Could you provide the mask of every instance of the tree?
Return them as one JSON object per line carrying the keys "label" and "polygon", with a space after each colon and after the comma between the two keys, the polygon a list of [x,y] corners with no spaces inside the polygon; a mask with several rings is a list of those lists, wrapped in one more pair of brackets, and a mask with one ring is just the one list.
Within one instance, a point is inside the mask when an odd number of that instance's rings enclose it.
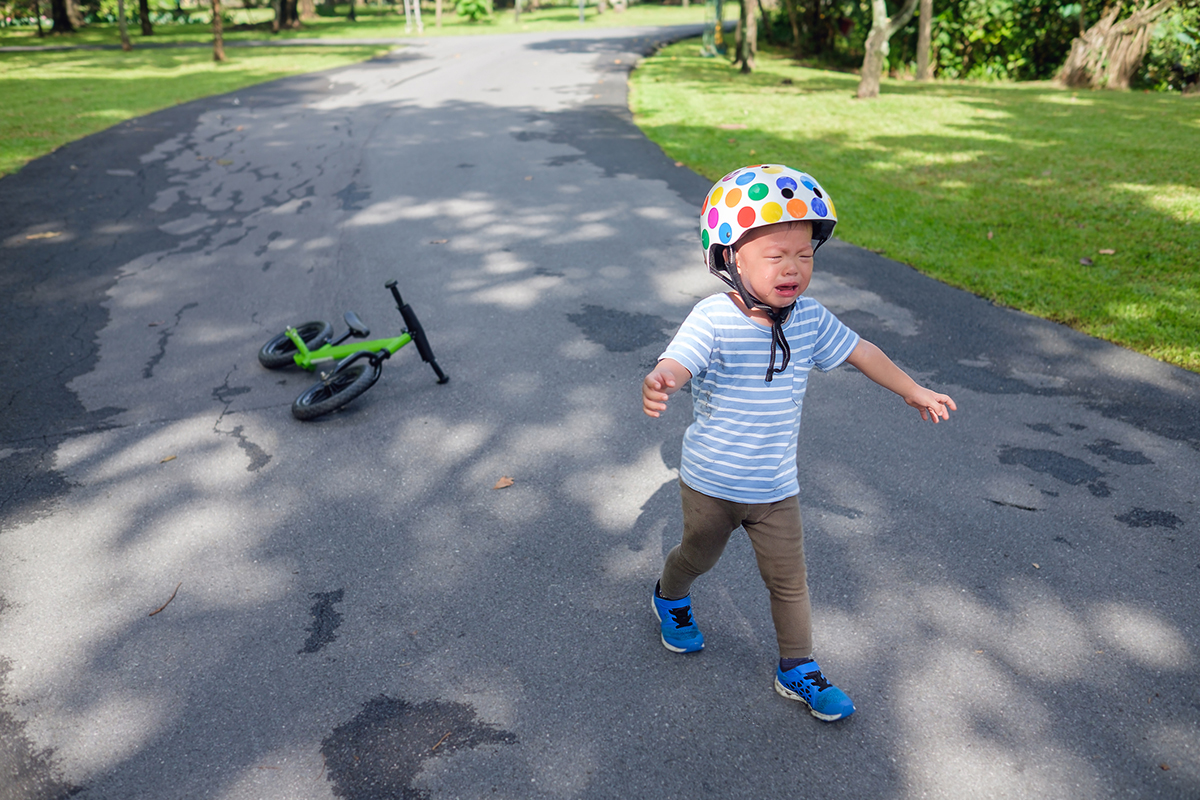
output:
{"label": "tree", "polygon": [[213,31],[213,61],[219,63],[226,61],[223,43],[223,24],[222,13],[220,5],[220,0],[211,0],[212,21]]}
{"label": "tree", "polygon": [[793,53],[798,56],[801,54],[801,41],[799,21],[796,8],[796,4],[797,0],[783,0],[792,32]]}
{"label": "tree", "polygon": [[747,74],[753,71],[755,59],[757,52],[757,37],[756,0],[742,0],[740,4],[740,13],[735,40],[734,65],[741,64],[740,73]]}
{"label": "tree", "polygon": [[150,18],[150,13],[149,0],[139,0],[139,12],[141,32],[143,36],[149,36],[153,34],[152,24]]}
{"label": "tree", "polygon": [[885,0],[871,0],[872,14],[872,26],[864,44],[865,52],[857,94],[858,99],[866,99],[878,96],[882,74],[888,50],[888,43],[894,34],[907,24],[915,12],[917,0],[906,0],[902,8],[895,15],[888,17]]}
{"label": "tree", "polygon": [[118,0],[118,26],[122,50],[127,52],[132,50],[132,45],[129,38],[125,10],[124,0]]}
{"label": "tree", "polygon": [[77,5],[73,0],[51,0],[52,33],[69,33],[74,32],[84,24]]}
{"label": "tree", "polygon": [[917,73],[916,77],[918,81],[927,81],[931,79],[930,61],[932,38],[932,0],[919,0],[919,23],[917,53]]}
{"label": "tree", "polygon": [[1149,0],[1142,0],[1141,6],[1120,23],[1116,21],[1122,9],[1120,5],[1111,6],[1103,12],[1099,21],[1073,41],[1069,55],[1055,79],[1068,87],[1127,89],[1145,54],[1152,25],[1159,16],[1173,5],[1176,0],[1162,0],[1151,5]]}

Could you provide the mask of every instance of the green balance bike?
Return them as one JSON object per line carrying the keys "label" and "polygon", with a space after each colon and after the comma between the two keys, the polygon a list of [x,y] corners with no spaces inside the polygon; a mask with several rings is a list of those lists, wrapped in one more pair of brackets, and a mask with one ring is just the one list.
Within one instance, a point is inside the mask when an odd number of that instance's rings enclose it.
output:
{"label": "green balance bike", "polygon": [[407,344],[414,342],[423,361],[431,365],[441,385],[449,380],[437,363],[424,331],[414,311],[403,300],[394,281],[386,282],[407,328],[396,337],[346,343],[351,339],[365,339],[371,332],[353,311],[345,312],[344,319],[349,330],[332,342],[333,329],[329,322],[315,321],[292,327],[268,341],[259,351],[258,359],[265,368],[275,369],[295,365],[312,372],[322,365],[332,364],[332,368],[320,372],[320,381],[302,393],[292,404],[292,414],[299,420],[311,420],[346,405],[374,385],[381,375],[382,363]]}

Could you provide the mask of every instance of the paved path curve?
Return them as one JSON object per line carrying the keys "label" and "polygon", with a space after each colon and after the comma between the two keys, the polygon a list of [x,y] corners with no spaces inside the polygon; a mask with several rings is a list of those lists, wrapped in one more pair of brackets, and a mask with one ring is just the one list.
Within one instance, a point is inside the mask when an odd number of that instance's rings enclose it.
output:
{"label": "paved path curve", "polygon": [[[647,597],[664,552],[678,536],[675,478],[685,402],[656,422],[639,415],[637,382],[694,301],[717,288],[698,264],[694,216],[708,182],[671,163],[629,123],[624,76],[636,57],[673,30],[433,39],[366,64],[280,81],[162,111],[73,144],[0,181],[0,296],[7,322],[0,444],[0,771],[4,798],[288,798],[1096,798],[1200,796],[1200,710],[1196,477],[1200,470],[1200,379],[1190,374],[945,288],[901,265],[837,242],[823,250],[812,292],[912,371],[955,396],[961,413],[934,428],[849,368],[813,378],[802,443],[802,483],[821,662],[861,708],[847,722],[824,726],[772,692],[773,635],[749,546],[738,539],[695,595],[710,647],[692,658],[659,647]],[[451,382],[443,387],[408,349],[387,365],[381,383],[344,412],[304,425],[287,411],[308,376],[261,370],[256,348],[285,324],[354,309],[380,333],[400,326],[382,283],[393,277],[421,316]]]}

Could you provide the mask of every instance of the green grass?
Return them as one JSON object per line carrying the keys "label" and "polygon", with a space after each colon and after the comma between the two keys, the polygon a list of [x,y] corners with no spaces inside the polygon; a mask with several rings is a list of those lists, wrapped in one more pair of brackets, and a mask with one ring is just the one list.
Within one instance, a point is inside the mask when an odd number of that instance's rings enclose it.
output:
{"label": "green grass", "polygon": [[[229,41],[309,38],[396,38],[416,35],[414,30],[406,33],[403,12],[390,7],[357,5],[357,22],[345,20],[348,5],[340,4],[335,8],[341,16],[321,17],[305,23],[301,29],[271,34],[268,24],[273,12],[269,9],[234,9],[235,22],[258,25],[248,29],[227,29],[224,37]],[[501,33],[578,30],[580,26],[577,6],[561,6],[523,12],[518,26],[511,9],[494,13],[491,19],[472,23],[456,15],[452,1],[445,0],[442,27],[436,28],[433,4],[426,1],[421,12],[426,36],[451,35],[479,35]],[[692,3],[687,10],[677,6],[635,5],[620,13],[611,10],[597,15],[594,0],[587,0],[584,28],[627,26],[672,25],[704,22],[703,3]],[[120,44],[116,24],[93,24],[73,34],[37,38],[33,28],[0,28],[0,46],[25,46],[79,44]],[[142,37],[138,26],[131,24],[128,29],[135,49],[140,42],[210,42],[212,30],[206,25],[156,25],[152,37]],[[209,15],[197,13],[196,18],[208,21]]]}
{"label": "green grass", "polygon": [[293,47],[274,49],[228,49],[229,62],[215,65],[209,49],[135,50],[127,54],[120,51],[82,51],[39,53],[0,53],[0,160],[0,176],[17,170],[30,160],[50,152],[66,143],[132,118],[172,105],[294,74],[321,70],[361,61],[388,50],[384,47]]}
{"label": "green grass", "polygon": [[[1063,91],[1044,83],[1020,84],[885,81],[881,96],[872,102],[853,99],[858,76],[803,68],[781,54],[767,52],[753,75],[741,76],[722,59],[699,59],[696,41],[673,44],[642,63],[631,80],[631,103],[637,124],[670,155],[715,181],[732,168],[759,161],[781,162],[809,171],[831,192],[839,211],[838,237],[912,265],[924,273],[1000,303],[1053,320],[1196,372],[1200,367],[1200,99],[1159,94]],[[721,125],[746,125],[744,129],[720,129]]]}

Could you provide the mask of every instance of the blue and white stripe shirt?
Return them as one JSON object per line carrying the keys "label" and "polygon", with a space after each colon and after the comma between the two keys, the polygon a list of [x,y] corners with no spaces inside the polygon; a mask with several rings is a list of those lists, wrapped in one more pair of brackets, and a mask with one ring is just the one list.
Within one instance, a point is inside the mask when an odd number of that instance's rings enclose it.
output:
{"label": "blue and white stripe shirt", "polygon": [[847,359],[861,339],[816,300],[801,296],[782,328],[791,348],[790,364],[769,383],[764,379],[770,360],[772,330],[749,319],[726,293],[710,296],[696,305],[662,355],[683,365],[693,376],[690,383],[695,420],[684,434],[681,473],[683,483],[703,494],[739,503],[770,503],[798,494],[797,447],[803,398],[811,368],[829,371]]}

